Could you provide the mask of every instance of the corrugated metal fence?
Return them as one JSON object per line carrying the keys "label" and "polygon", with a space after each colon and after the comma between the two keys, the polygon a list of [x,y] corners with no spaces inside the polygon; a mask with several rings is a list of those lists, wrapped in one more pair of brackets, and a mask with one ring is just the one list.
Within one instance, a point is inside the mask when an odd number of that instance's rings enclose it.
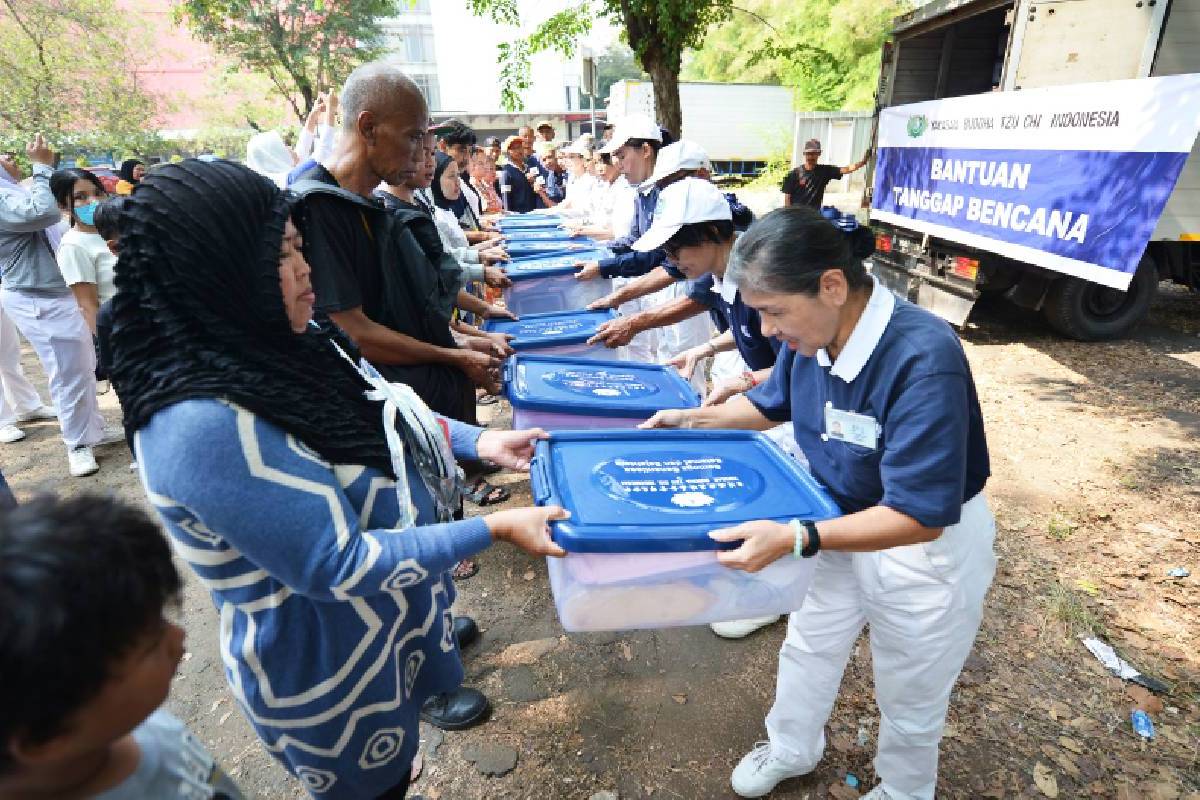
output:
{"label": "corrugated metal fence", "polygon": [[[870,144],[873,116],[870,111],[832,111],[828,112],[796,112],[795,117],[793,145],[793,166],[802,162],[803,144],[811,138],[821,141],[823,153],[820,162],[840,166],[847,166],[858,162]],[[864,188],[865,169],[829,184],[827,191],[831,193],[858,192]]]}

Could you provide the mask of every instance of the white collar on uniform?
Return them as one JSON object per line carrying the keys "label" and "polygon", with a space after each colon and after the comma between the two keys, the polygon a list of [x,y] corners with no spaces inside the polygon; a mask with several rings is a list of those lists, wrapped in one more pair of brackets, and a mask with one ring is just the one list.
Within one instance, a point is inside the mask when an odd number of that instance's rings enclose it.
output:
{"label": "white collar on uniform", "polygon": [[827,351],[823,348],[817,351],[816,356],[819,365],[828,368],[832,365],[831,374],[849,384],[857,377],[877,346],[892,316],[895,306],[895,296],[872,275],[873,290],[861,316],[835,362],[831,362]]}
{"label": "white collar on uniform", "polygon": [[731,304],[735,301],[738,291],[736,284],[731,281],[724,281],[712,272],[713,284],[712,291],[720,295],[726,303]]}

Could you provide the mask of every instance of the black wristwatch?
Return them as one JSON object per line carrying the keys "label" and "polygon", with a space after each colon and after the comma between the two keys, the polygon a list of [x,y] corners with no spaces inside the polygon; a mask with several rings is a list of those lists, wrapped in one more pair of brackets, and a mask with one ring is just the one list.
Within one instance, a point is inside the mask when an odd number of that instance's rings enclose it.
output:
{"label": "black wristwatch", "polygon": [[799,528],[803,528],[807,535],[804,539],[804,547],[799,549],[793,553],[803,558],[810,558],[818,553],[820,549],[820,537],[815,522],[810,520],[792,520],[793,527],[797,529],[797,534],[799,534]]}

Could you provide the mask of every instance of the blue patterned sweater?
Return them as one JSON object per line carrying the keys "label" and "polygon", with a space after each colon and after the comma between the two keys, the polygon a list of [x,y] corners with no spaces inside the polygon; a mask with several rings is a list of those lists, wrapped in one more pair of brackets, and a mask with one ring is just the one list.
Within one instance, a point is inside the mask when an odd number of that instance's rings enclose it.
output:
{"label": "blue patterned sweater", "polygon": [[[181,402],[159,411],[135,439],[144,487],[171,535],[175,549],[209,590],[220,617],[220,650],[231,691],[267,748],[317,797],[330,800],[374,798],[401,782],[418,747],[418,714],[424,698],[459,686],[464,672],[452,633],[453,585],[447,571],[457,561],[487,547],[492,540],[482,518],[433,525],[434,505],[410,459],[407,474],[419,525],[402,531],[394,481],[374,469],[352,465],[331,465],[290,435],[241,407],[206,398]],[[449,420],[455,456],[473,458],[480,429]]]}

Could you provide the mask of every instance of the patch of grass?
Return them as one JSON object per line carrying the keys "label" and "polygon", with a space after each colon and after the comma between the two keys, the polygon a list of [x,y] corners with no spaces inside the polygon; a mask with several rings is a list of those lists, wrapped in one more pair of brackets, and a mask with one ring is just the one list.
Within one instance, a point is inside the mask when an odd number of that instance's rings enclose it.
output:
{"label": "patch of grass", "polygon": [[1068,636],[1083,634],[1100,635],[1104,630],[1102,622],[1088,606],[1076,591],[1056,580],[1050,587],[1045,600],[1049,617],[1062,625],[1066,630]]}
{"label": "patch of grass", "polygon": [[1138,476],[1132,473],[1122,475],[1118,480],[1119,484],[1124,488],[1135,491],[1140,489],[1142,485]]}
{"label": "patch of grass", "polygon": [[1056,540],[1062,541],[1070,537],[1075,530],[1079,527],[1077,523],[1056,517],[1049,519],[1047,530],[1048,534]]}

